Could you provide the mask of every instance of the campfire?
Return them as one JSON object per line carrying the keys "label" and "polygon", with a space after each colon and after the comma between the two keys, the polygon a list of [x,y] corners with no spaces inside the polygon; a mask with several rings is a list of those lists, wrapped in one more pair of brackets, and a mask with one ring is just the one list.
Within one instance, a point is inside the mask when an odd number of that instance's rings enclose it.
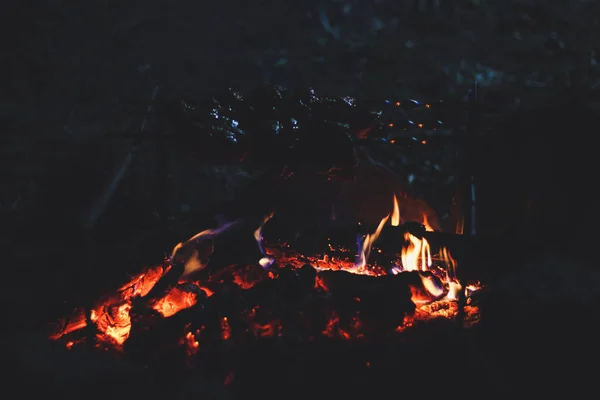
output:
{"label": "campfire", "polygon": [[269,231],[269,224],[278,216],[274,212],[257,221],[239,219],[199,233],[174,247],[172,254],[159,265],[145,269],[114,292],[100,299],[92,309],[77,309],[54,325],[50,339],[63,341],[68,349],[92,343],[96,348],[127,353],[130,341],[142,341],[154,330],[168,330],[172,343],[159,343],[161,349],[169,348],[183,351],[189,363],[204,351],[212,351],[219,342],[242,347],[249,342],[271,338],[309,342],[325,337],[342,341],[363,341],[396,340],[417,325],[440,319],[457,321],[466,329],[476,324],[480,318],[474,295],[482,288],[480,282],[461,281],[460,266],[447,245],[431,245],[437,234],[430,226],[426,216],[420,221],[404,221],[398,200],[394,194],[390,212],[372,230],[361,225],[343,232],[327,232],[322,241],[316,239],[311,254],[302,253]]}

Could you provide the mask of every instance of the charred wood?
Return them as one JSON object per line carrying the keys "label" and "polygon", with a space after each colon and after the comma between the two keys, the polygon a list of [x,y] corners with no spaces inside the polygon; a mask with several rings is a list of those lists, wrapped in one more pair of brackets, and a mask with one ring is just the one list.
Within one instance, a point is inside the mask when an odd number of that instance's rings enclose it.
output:
{"label": "charred wood", "polygon": [[168,318],[163,318],[156,313],[151,315],[146,314],[144,317],[146,324],[133,324],[130,336],[123,346],[124,350],[133,357],[145,361],[149,361],[152,359],[161,358],[166,356],[179,358],[177,362],[169,365],[185,365],[185,352],[180,343],[181,337],[185,336],[185,328],[191,323],[200,326],[203,322],[201,301],[196,306],[183,310]]}
{"label": "charred wood", "polygon": [[181,275],[183,274],[185,266],[182,264],[177,263],[170,266],[163,265],[163,270],[167,270],[163,275],[148,293],[147,295],[138,299],[137,304],[141,307],[143,303],[144,306],[150,308],[160,299],[165,297],[177,284]]}
{"label": "charred wood", "polygon": [[379,327],[383,325],[390,328],[400,325],[405,315],[415,310],[415,305],[411,300],[413,294],[411,288],[416,288],[426,294],[420,273],[414,272],[408,272],[396,275],[378,277],[354,274],[344,271],[321,271],[317,277],[317,284],[332,295],[334,304],[338,305],[337,309],[341,310],[344,317],[351,318],[356,312],[360,313],[361,318],[373,325]]}

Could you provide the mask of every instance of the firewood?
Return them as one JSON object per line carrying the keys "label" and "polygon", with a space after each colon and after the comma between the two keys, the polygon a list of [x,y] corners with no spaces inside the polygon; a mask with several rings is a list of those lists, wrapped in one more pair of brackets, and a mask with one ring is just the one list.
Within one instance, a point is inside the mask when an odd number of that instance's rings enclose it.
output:
{"label": "firewood", "polygon": [[185,331],[188,324],[201,325],[203,316],[200,304],[181,311],[171,317],[167,318],[158,317],[154,319],[152,324],[148,324],[147,319],[145,324],[132,324],[132,328],[128,339],[123,346],[124,351],[131,356],[143,360],[155,359],[169,352],[176,357],[180,358],[178,364],[181,365],[185,364],[185,354],[179,343],[181,338],[185,335]]}
{"label": "firewood", "polygon": [[[375,327],[387,326],[385,327],[397,326],[401,323],[405,315],[415,310],[415,304],[411,300],[415,288],[421,292],[426,293],[423,283],[423,273],[413,272],[406,272],[396,275],[381,276],[379,277],[355,274],[344,271],[321,271],[317,277],[317,284],[332,295],[339,311],[359,312],[361,317],[371,325]],[[427,279],[434,279],[429,273]]]}

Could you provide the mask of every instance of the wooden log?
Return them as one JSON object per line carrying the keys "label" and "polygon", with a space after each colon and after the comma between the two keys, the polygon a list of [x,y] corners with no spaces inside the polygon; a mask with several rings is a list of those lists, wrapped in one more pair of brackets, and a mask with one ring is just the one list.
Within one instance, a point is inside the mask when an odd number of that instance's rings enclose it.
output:
{"label": "wooden log", "polygon": [[272,278],[263,280],[244,293],[244,298],[250,306],[260,304],[264,305],[271,301],[281,305],[287,302],[295,303],[299,297],[308,295],[314,287],[317,273],[315,269],[310,265],[306,265],[301,268],[294,268],[290,266],[276,267],[272,269],[271,274]]}
{"label": "wooden log", "polygon": [[201,326],[203,322],[202,301],[195,306],[185,309],[168,318],[165,318],[155,313],[151,323],[149,323],[148,315],[141,321],[134,322],[128,339],[123,346],[124,351],[133,359],[140,362],[158,364],[166,357],[170,359],[175,358],[176,360],[174,365],[178,366],[185,365],[185,348],[180,344],[181,338],[185,336],[187,327],[192,325],[197,326]]}
{"label": "wooden log", "polygon": [[[368,261],[369,265],[376,265],[387,271],[397,265],[403,247],[407,245],[404,233],[409,232],[415,237],[427,240],[432,256],[438,255],[443,247],[448,249],[453,258],[458,262],[457,274],[460,282],[476,281],[484,278],[481,274],[490,268],[488,263],[475,263],[470,255],[473,250],[483,249],[480,239],[451,233],[426,231],[420,223],[409,223],[398,226],[385,226],[373,246],[373,250]],[[362,235],[375,231],[376,227],[367,226],[347,225],[347,226],[323,231],[305,238],[294,244],[298,246],[287,247],[287,243],[279,244],[274,239],[277,233],[267,229],[265,234],[270,251],[277,254],[281,253],[289,258],[309,260],[323,260],[326,255],[330,261],[334,259],[344,261],[341,265],[355,262]],[[496,250],[486,247],[488,254]]]}
{"label": "wooden log", "polygon": [[375,276],[353,274],[345,271],[322,271],[317,274],[317,285],[331,294],[338,305],[338,309],[349,312],[358,311],[363,321],[374,328],[388,328],[397,326],[401,324],[405,315],[414,311],[415,305],[412,299],[416,289],[421,293],[427,293],[424,283],[424,279],[436,280],[430,273],[406,272],[397,275]]}

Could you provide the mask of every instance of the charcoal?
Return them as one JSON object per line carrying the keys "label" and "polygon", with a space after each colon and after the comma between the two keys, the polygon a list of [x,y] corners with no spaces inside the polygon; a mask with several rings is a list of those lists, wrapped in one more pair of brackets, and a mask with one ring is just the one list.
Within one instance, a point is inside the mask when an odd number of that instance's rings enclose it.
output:
{"label": "charcoal", "polygon": [[273,271],[274,278],[264,280],[245,292],[244,297],[249,304],[262,304],[271,299],[279,303],[285,304],[286,302],[305,295],[311,291],[314,286],[316,274],[315,269],[308,264],[299,269],[294,268],[290,266],[284,266]]}
{"label": "charcoal", "polygon": [[204,311],[208,319],[217,319],[223,316],[232,317],[235,315],[239,315],[246,309],[248,304],[244,297],[244,290],[234,283],[228,282],[224,282],[219,285],[214,292],[214,294],[207,299],[204,305]]}
{"label": "charcoal", "polygon": [[409,272],[397,275],[377,276],[356,274],[345,271],[337,271],[328,270],[317,273],[317,279],[318,285],[335,296],[359,297],[364,294],[372,291],[381,290],[385,290],[389,288],[400,288],[400,290],[390,290],[394,295],[398,292],[401,292],[410,285],[417,286],[421,285],[418,273]]}
{"label": "charcoal", "polygon": [[294,278],[292,284],[287,285],[286,290],[307,290],[314,287],[317,272],[310,264],[306,264],[298,269],[294,269]]}

